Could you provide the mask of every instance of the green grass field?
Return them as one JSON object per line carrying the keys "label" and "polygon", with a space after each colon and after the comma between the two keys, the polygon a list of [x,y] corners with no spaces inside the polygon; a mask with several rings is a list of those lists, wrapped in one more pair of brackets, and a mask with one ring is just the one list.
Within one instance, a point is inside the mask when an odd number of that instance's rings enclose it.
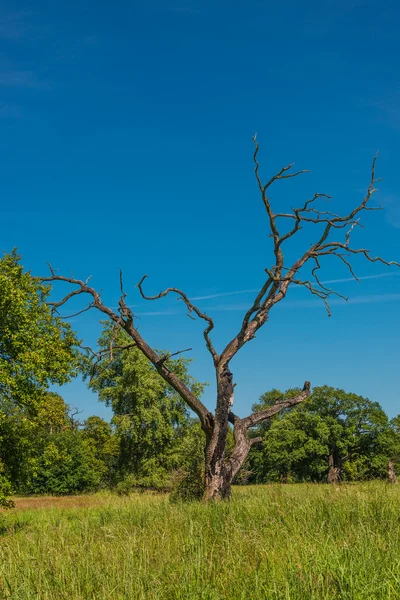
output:
{"label": "green grass field", "polygon": [[80,498],[22,500],[14,511],[0,513],[0,598],[17,600],[133,599],[265,600],[280,599],[302,600],[317,599],[387,600],[400,598],[400,489],[380,482],[336,487],[324,485],[277,485],[236,488],[231,502],[212,505],[173,505],[166,496],[139,494],[124,498],[108,495],[85,496]]}

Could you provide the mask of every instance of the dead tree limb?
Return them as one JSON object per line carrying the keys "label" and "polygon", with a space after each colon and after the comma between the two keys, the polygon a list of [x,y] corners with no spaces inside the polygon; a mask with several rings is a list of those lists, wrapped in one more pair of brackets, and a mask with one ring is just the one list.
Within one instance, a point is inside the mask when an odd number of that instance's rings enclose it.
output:
{"label": "dead tree limb", "polygon": [[207,326],[203,333],[206,345],[213,358],[214,365],[218,364],[219,357],[214,348],[209,334],[214,327],[213,319],[208,316],[197,308],[189,299],[187,295],[182,291],[173,287],[167,289],[154,296],[147,296],[143,290],[143,283],[147,276],[145,274],[137,285],[142,298],[148,300],[156,300],[166,296],[171,293],[177,294],[178,300],[182,300],[188,308],[188,316],[193,319],[192,314],[193,312],[200,318],[207,322]]}
{"label": "dead tree limb", "polygon": [[[324,257],[334,257],[358,280],[351,263],[351,257],[360,256],[370,262],[399,267],[400,263],[386,260],[379,256],[372,256],[368,249],[354,247],[351,240],[354,229],[363,227],[360,220],[364,211],[382,210],[380,206],[370,206],[370,201],[376,190],[376,156],[372,162],[370,182],[363,200],[349,212],[343,216],[332,210],[320,210],[318,202],[330,202],[330,196],[323,193],[316,193],[298,208],[294,208],[289,212],[275,212],[269,193],[271,186],[281,180],[298,177],[307,172],[303,170],[292,172],[292,164],[282,168],[264,184],[261,177],[258,157],[259,145],[254,135],[254,172],[262,202],[266,213],[273,246],[273,265],[265,268],[266,278],[243,317],[239,330],[219,354],[211,341],[214,320],[192,303],[187,294],[178,288],[172,287],[148,297],[143,288],[146,275],[137,284],[141,297],[146,300],[154,301],[173,293],[185,304],[190,318],[201,318],[206,324],[203,334],[206,346],[212,357],[217,381],[217,393],[215,413],[211,413],[201,401],[166,365],[171,357],[183,351],[159,356],[143,338],[136,325],[136,319],[126,302],[122,276],[120,271],[120,296],[117,312],[103,304],[100,294],[85,281],[58,275],[50,265],[50,277],[42,278],[43,282],[64,282],[77,287],[60,301],[49,303],[55,312],[72,298],[85,293],[92,298],[86,310],[93,307],[109,317],[114,324],[115,333],[121,328],[131,337],[134,346],[147,357],[167,383],[171,385],[200,419],[202,428],[206,435],[205,458],[206,500],[229,497],[231,482],[245,460],[252,445],[259,442],[262,438],[249,436],[249,430],[284,409],[291,408],[304,401],[310,395],[310,383],[306,381],[302,391],[292,398],[283,400],[268,408],[241,419],[232,412],[235,386],[230,368],[230,362],[242,347],[254,338],[259,329],[266,324],[272,308],[283,300],[291,286],[300,286],[323,301],[330,316],[329,300],[333,295],[346,301],[346,297],[322,282],[319,275]],[[284,252],[285,243],[290,240],[305,226],[311,226],[315,232],[315,241],[306,249],[300,252],[297,260],[292,264],[286,264]],[[235,446],[231,458],[226,458],[226,442],[230,422],[234,427]],[[310,268],[311,278],[303,278],[299,272],[306,266]],[[116,348],[112,341],[109,352]]]}
{"label": "dead tree limb", "polygon": [[[100,295],[96,290],[88,285],[85,281],[69,277],[62,276],[55,274],[54,270],[50,266],[51,275],[40,279],[44,282],[62,282],[77,286],[74,295],[87,294],[93,298],[92,302],[95,308],[107,316],[116,324],[124,330],[132,339],[137,347],[156,368],[159,373],[181,396],[199,418],[205,432],[212,428],[213,415],[209,412],[205,406],[177,376],[167,368],[163,362],[160,362],[160,357],[147,343],[134,325],[134,320],[132,312],[125,302],[126,295],[122,292],[119,302],[119,314],[102,302]],[[57,308],[65,304],[72,297],[70,293],[57,303]]]}

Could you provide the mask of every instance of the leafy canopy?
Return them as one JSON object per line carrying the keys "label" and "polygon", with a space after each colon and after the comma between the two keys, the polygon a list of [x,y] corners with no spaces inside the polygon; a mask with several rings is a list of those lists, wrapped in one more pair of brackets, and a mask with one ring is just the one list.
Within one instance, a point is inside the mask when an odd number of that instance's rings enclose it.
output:
{"label": "leafy canopy", "polygon": [[[99,394],[99,398],[112,408],[114,415],[112,421],[119,443],[119,471],[121,476],[128,474],[135,476],[139,485],[158,487],[173,469],[180,465],[181,457],[181,448],[189,415],[186,404],[175,390],[160,377],[155,368],[135,346],[123,351],[117,348],[128,344],[132,341],[122,329],[115,332],[112,324],[105,322],[99,345],[102,358],[99,362],[95,357],[89,361],[88,370],[90,377],[89,387]],[[167,361],[169,369],[178,375],[183,382],[199,397],[204,387],[187,373],[189,360],[181,358]],[[108,352],[111,342],[115,345],[112,355]]]}
{"label": "leafy canopy", "polygon": [[24,272],[19,256],[14,249],[10,254],[4,254],[0,261],[0,400],[19,405],[29,405],[34,406],[36,401],[50,384],[64,384],[77,374],[78,362],[78,354],[76,348],[78,341],[69,324],[64,322],[59,316],[54,316],[46,303],[50,288],[31,276],[30,272]]}
{"label": "leafy canopy", "polygon": [[[262,447],[253,449],[250,459],[252,474],[250,480],[259,483],[270,480],[325,481],[329,467],[329,456],[335,466],[341,469],[342,477],[348,480],[359,480],[386,476],[388,459],[396,458],[396,448],[400,447],[398,433],[379,404],[361,396],[327,386],[314,388],[311,396],[302,404],[272,419],[268,427],[260,428],[259,434],[263,436]],[[259,410],[279,399],[279,393],[274,390],[261,396],[260,403],[254,407]]]}

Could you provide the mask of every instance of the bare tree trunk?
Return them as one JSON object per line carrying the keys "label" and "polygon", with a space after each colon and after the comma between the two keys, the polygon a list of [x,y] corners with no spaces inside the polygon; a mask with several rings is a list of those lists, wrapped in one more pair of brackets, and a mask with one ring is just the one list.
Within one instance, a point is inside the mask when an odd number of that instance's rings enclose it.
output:
{"label": "bare tree trunk", "polygon": [[[249,429],[272,417],[283,409],[294,406],[305,400],[310,395],[310,383],[306,381],[301,392],[292,398],[279,402],[278,400],[273,406],[241,419],[235,415],[231,410],[234,398],[234,386],[232,380],[232,374],[226,366],[221,370],[217,371],[217,384],[218,388],[217,407],[212,425],[210,428],[202,427],[206,434],[205,461],[205,486],[204,501],[224,499],[230,499],[232,481],[244,463],[253,444],[261,442],[263,437],[249,437]],[[232,454],[228,459],[226,455],[226,445],[229,423],[233,424],[233,429],[235,444]]]}
{"label": "bare tree trunk", "polygon": [[232,374],[226,366],[217,370],[217,405],[215,413],[215,420],[211,432],[206,432],[205,463],[205,490],[204,501],[229,498],[232,478],[230,466],[226,461],[226,442],[229,426],[228,419],[230,408],[233,402],[234,388]]}
{"label": "bare tree trunk", "polygon": [[221,453],[221,448],[217,443],[212,454],[210,452],[211,445],[207,439],[206,452],[206,487],[204,497],[204,501],[215,500],[222,500],[230,498],[232,481],[244,463],[251,447],[256,442],[261,441],[261,438],[248,438],[247,431],[243,430],[238,432],[235,427],[234,431],[236,443],[232,456],[227,460],[225,456],[225,447]]}
{"label": "bare tree trunk", "polygon": [[328,459],[329,469],[327,478],[327,482],[330,484],[335,484],[339,483],[340,472],[340,468],[334,466],[334,458],[333,454],[330,454]]}
{"label": "bare tree trunk", "polygon": [[398,479],[395,473],[394,466],[392,460],[389,460],[388,463],[388,482],[392,484],[397,485],[398,483]]}
{"label": "bare tree trunk", "polygon": [[205,490],[203,499],[204,501],[229,499],[231,492],[231,488],[232,478],[228,467],[225,462],[225,450],[213,438],[207,441],[205,452],[206,456],[205,475]]}

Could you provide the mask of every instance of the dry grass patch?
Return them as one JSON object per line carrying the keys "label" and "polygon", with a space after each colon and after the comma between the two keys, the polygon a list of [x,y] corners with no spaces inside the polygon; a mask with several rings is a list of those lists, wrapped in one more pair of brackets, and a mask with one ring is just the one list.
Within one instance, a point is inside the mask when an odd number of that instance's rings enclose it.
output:
{"label": "dry grass patch", "polygon": [[47,509],[60,508],[58,509],[79,508],[87,508],[97,506],[101,506],[109,503],[112,497],[108,495],[93,494],[92,495],[63,496],[59,497],[55,496],[21,497],[16,497],[12,499],[15,501],[15,510]]}

